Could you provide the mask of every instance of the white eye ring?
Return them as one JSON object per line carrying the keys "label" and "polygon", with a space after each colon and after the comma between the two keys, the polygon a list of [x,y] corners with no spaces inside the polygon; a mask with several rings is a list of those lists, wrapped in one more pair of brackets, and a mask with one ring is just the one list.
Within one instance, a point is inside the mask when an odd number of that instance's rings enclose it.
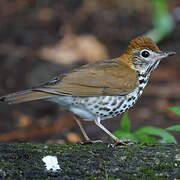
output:
{"label": "white eye ring", "polygon": [[146,50],[148,49],[143,49],[140,53],[140,55],[144,58],[148,58],[150,55],[150,51]]}

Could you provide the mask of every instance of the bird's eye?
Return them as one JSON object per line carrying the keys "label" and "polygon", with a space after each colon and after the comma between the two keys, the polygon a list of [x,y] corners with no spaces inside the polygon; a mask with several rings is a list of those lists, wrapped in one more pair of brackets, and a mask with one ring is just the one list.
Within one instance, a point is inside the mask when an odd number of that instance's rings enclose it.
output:
{"label": "bird's eye", "polygon": [[148,58],[150,55],[149,51],[147,50],[142,50],[141,52],[141,56],[144,58]]}

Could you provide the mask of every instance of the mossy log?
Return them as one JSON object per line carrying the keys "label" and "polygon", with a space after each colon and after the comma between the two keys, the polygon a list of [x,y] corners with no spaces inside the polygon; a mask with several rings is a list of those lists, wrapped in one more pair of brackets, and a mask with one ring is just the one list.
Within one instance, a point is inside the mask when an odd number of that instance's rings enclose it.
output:
{"label": "mossy log", "polygon": [[[107,144],[79,145],[51,145],[41,144],[19,143],[10,144],[6,143],[2,143],[0,146],[0,179],[117,179],[115,178],[124,179],[180,179],[180,145],[170,144],[158,144],[150,145],[134,144],[130,145],[113,147]],[[47,170],[43,161],[42,158],[48,155],[56,156],[58,161],[59,169],[55,171],[51,170]]]}

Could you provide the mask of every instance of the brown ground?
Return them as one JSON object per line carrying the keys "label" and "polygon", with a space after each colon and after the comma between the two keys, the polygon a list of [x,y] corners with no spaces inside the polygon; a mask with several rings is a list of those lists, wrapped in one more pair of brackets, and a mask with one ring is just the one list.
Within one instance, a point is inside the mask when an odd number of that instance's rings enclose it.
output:
{"label": "brown ground", "polygon": [[[39,83],[50,79],[59,73],[67,72],[69,70],[80,65],[88,62],[91,56],[102,58],[107,56],[112,57],[120,55],[126,47],[129,40],[135,36],[143,34],[152,28],[151,21],[150,9],[146,1],[140,0],[143,2],[133,4],[126,1],[113,1],[113,4],[110,0],[96,1],[91,1],[73,0],[75,1],[63,0],[48,1],[40,0],[18,0],[12,1],[1,0],[0,5],[0,70],[1,74],[0,79],[0,95],[19,90],[25,89]],[[65,141],[74,142],[79,140],[80,131],[74,122],[71,114],[59,109],[57,105],[43,101],[38,101],[29,103],[11,106],[0,104],[0,141],[23,141],[54,142],[62,143]],[[172,125],[180,123],[180,119],[167,110],[168,106],[180,105],[180,48],[180,23],[177,22],[174,32],[165,40],[160,45],[161,49],[177,51],[177,55],[161,63],[160,67],[153,73],[151,80],[143,95],[135,107],[129,111],[129,115],[132,121],[132,128],[133,130],[146,125],[151,125],[164,128]],[[62,47],[59,50],[59,44],[63,45],[61,40],[67,35],[68,49],[75,48],[73,52],[73,60],[57,62],[47,56],[50,54],[45,48],[43,56],[40,50],[45,47],[57,46],[53,54],[58,54]],[[93,49],[82,55],[82,51],[78,51],[74,45],[71,45],[71,40],[80,42],[80,47],[82,40],[78,41],[83,34],[86,38],[86,43],[90,39],[86,34],[91,34],[96,39],[93,43],[98,39],[103,49],[102,53],[96,55],[98,48]],[[88,134],[95,139],[101,137],[106,141],[108,137],[102,131],[95,127],[93,123],[85,123]],[[120,121],[120,116],[113,120],[109,120],[103,123],[111,130],[118,129]],[[174,4],[170,4],[170,8],[172,12],[178,5],[174,0]],[[180,135],[176,134],[177,139]],[[72,36],[71,32],[76,35]]]}

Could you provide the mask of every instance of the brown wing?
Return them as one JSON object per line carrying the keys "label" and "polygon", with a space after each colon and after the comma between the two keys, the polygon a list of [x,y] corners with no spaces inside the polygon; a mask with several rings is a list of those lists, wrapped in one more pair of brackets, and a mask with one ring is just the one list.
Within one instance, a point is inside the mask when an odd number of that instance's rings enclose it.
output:
{"label": "brown wing", "polygon": [[104,61],[99,63],[86,65],[81,67],[68,74],[63,75],[63,76],[58,78],[54,81],[50,82],[46,85],[40,88],[38,88],[35,90],[61,95],[84,96],[103,96],[107,95],[111,96],[116,95],[122,95],[127,94],[133,91],[137,86],[137,79],[135,71],[125,64],[120,61],[112,60],[107,60],[109,61]]}
{"label": "brown wing", "polygon": [[70,73],[59,76],[44,85],[38,87],[23,91],[7,95],[0,97],[0,101],[6,102],[10,104],[14,104],[19,103],[30,101],[38,99],[45,99],[50,98],[55,95],[59,95],[82,96],[103,96],[107,95],[111,96],[116,95],[122,95],[127,94],[133,91],[137,86],[137,80],[136,73],[127,65],[118,60],[114,59],[116,60],[111,60],[89,65],[82,66],[82,67],[77,69]]}

